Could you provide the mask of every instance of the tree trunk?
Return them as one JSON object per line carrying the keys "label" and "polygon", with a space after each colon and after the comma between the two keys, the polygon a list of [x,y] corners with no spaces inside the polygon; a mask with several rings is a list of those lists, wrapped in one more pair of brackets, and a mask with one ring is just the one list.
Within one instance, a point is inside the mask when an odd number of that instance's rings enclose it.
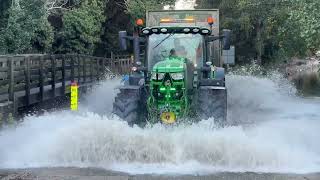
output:
{"label": "tree trunk", "polygon": [[256,40],[256,44],[257,58],[257,62],[260,66],[262,63],[262,59],[263,49],[263,45],[262,30],[262,23],[261,19],[259,19],[256,27],[257,35]]}

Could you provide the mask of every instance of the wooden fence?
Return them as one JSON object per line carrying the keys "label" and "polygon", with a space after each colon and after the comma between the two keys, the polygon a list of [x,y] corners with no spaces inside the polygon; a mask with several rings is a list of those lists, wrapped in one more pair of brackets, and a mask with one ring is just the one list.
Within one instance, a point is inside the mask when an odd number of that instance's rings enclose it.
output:
{"label": "wooden fence", "polygon": [[120,74],[129,72],[132,59],[128,56],[121,56],[113,55],[109,58],[96,57],[81,55],[68,54],[66,55],[28,55],[6,56],[0,56],[0,112],[2,111],[1,106],[7,106],[8,102],[12,104],[15,109],[28,106],[33,104],[59,96],[63,96],[69,92],[68,89],[71,82],[78,82],[80,86],[92,83],[103,78],[107,71]]}

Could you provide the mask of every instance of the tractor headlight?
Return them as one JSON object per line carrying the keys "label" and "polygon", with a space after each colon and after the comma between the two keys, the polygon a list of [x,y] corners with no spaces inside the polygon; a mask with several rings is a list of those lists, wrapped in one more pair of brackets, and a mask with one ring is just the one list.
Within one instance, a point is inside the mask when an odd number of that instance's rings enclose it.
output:
{"label": "tractor headlight", "polygon": [[[153,73],[151,77],[153,80],[158,80],[162,80],[164,78],[165,74],[166,73]],[[157,79],[157,75],[158,75],[158,79]]]}
{"label": "tractor headlight", "polygon": [[173,80],[180,80],[184,79],[184,73],[172,73],[171,76]]}

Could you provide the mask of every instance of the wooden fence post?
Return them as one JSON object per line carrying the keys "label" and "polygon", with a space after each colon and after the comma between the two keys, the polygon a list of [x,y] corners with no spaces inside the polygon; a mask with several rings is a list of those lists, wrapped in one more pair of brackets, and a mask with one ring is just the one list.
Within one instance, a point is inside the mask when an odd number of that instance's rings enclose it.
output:
{"label": "wooden fence post", "polygon": [[120,72],[120,68],[122,67],[119,67],[120,60],[118,55],[117,55],[115,56],[114,57],[113,66],[112,70],[113,70],[117,73],[119,74]]}
{"label": "wooden fence post", "polygon": [[101,71],[100,67],[101,69],[99,61],[100,63],[101,59],[102,58],[97,58],[96,61],[96,80],[100,81],[98,80],[100,80],[100,74],[101,76],[100,69]]}
{"label": "wooden fence post", "polygon": [[121,71],[122,74],[125,73],[126,68],[125,64],[125,60],[123,57],[121,60],[121,68],[122,66]]}
{"label": "wooden fence post", "polygon": [[30,56],[26,56],[24,59],[25,63],[25,76],[26,86],[25,90],[26,94],[26,103],[28,107],[30,104]]}
{"label": "wooden fence post", "polygon": [[6,75],[8,75],[9,83],[9,89],[8,87],[9,93],[9,101],[15,102],[14,101],[14,83],[15,85],[14,78],[14,61],[13,57],[8,57],[7,61],[7,65],[9,66],[8,70],[8,74]]}
{"label": "wooden fence post", "polygon": [[51,83],[52,91],[52,96],[54,99],[56,95],[55,91],[56,87],[56,68],[55,55],[51,55],[51,75],[52,83],[51,81],[52,85]]}
{"label": "wooden fence post", "polygon": [[95,58],[94,57],[90,57],[90,81],[93,82],[94,81],[93,78],[93,62]]}
{"label": "wooden fence post", "polygon": [[102,62],[102,66],[103,65],[101,72],[102,70],[102,75],[105,76],[106,72],[107,63],[109,63],[106,61],[110,60],[108,58],[104,58]]}
{"label": "wooden fence post", "polygon": [[113,52],[111,52],[111,59],[110,66],[110,70],[114,70],[115,62],[115,57]]}
{"label": "wooden fence post", "polygon": [[39,58],[39,82],[40,88],[39,86],[40,90],[40,101],[43,102],[44,98],[44,71],[43,73],[44,69],[44,57],[42,54]]}

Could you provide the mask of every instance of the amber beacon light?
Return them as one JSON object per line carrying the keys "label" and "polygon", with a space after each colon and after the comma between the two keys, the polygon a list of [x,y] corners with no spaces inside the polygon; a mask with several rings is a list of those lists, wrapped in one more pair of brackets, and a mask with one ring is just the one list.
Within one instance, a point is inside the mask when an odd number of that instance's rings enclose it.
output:
{"label": "amber beacon light", "polygon": [[213,25],[215,21],[216,20],[212,17],[208,17],[207,20],[207,21],[209,25]]}
{"label": "amber beacon light", "polygon": [[136,25],[141,26],[143,26],[144,23],[142,19],[137,19],[136,21]]}

